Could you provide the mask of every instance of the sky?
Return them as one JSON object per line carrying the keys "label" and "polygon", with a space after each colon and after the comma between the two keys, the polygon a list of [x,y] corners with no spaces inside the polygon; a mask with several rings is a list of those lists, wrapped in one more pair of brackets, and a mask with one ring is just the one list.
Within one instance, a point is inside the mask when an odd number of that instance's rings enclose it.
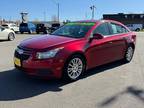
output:
{"label": "sky", "polygon": [[1,0],[0,3],[0,18],[3,18],[7,20],[19,20],[21,19],[20,12],[24,11],[25,12],[29,12],[28,17],[30,21],[35,20],[46,20],[48,21],[52,19],[52,16],[56,16],[57,14],[57,7],[56,3],[59,3],[60,5],[60,19],[61,21],[66,20],[72,20],[72,21],[76,20],[91,19],[91,13],[90,6],[94,5],[96,6],[95,15],[95,19],[101,19],[103,14],[123,13],[144,13],[144,0]]}

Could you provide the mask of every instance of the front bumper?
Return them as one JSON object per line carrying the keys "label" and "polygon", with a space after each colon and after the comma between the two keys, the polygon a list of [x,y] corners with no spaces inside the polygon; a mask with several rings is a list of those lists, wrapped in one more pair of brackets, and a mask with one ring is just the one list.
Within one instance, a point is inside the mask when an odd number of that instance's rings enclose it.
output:
{"label": "front bumper", "polygon": [[51,59],[41,60],[37,60],[33,59],[32,54],[28,56],[29,55],[19,54],[17,53],[19,52],[15,52],[15,58],[18,58],[20,61],[20,66],[15,63],[15,62],[14,60],[14,64],[17,69],[21,70],[27,74],[31,76],[34,76],[46,78],[61,78],[62,74],[62,72],[64,64],[64,60],[62,59],[55,58]]}

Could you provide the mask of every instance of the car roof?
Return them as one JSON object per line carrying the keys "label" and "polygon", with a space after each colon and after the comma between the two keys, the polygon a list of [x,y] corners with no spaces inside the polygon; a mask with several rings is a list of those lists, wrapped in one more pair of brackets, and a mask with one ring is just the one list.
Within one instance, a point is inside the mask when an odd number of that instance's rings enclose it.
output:
{"label": "car roof", "polygon": [[5,23],[2,25],[15,25],[15,23]]}
{"label": "car roof", "polygon": [[90,23],[88,22],[92,23],[95,23],[99,21],[100,20],[82,20],[78,21],[74,21],[72,22],[83,23]]}
{"label": "car roof", "polygon": [[101,19],[103,20],[85,20],[75,21],[73,22],[82,23],[96,23],[109,22],[113,22],[121,25],[122,23],[119,22],[114,20],[105,20]]}

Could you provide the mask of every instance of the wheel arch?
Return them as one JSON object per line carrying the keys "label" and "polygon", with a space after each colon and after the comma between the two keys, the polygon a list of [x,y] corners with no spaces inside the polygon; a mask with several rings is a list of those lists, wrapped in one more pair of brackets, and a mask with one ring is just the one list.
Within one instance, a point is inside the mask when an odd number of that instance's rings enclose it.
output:
{"label": "wheel arch", "polygon": [[77,55],[81,57],[82,57],[83,60],[85,64],[85,70],[87,66],[87,60],[83,52],[79,51],[78,51],[76,52],[75,52],[69,55],[65,61],[64,64],[61,75],[62,78],[66,78],[65,73],[65,69],[67,68],[65,68],[67,65],[69,61],[73,56],[77,56]]}
{"label": "wheel arch", "polygon": [[10,30],[14,31],[14,29],[12,27]]}
{"label": "wheel arch", "polygon": [[75,52],[69,55],[66,59],[64,63],[63,71],[64,69],[64,68],[71,58],[76,55],[79,55],[84,59],[86,67],[87,67],[87,60],[83,52],[79,51]]}
{"label": "wheel arch", "polygon": [[86,57],[83,52],[79,51],[75,52],[71,54],[70,53],[70,57],[69,55],[65,63],[72,57],[76,55],[77,55],[81,56],[84,60],[86,65],[87,65],[87,61]]}

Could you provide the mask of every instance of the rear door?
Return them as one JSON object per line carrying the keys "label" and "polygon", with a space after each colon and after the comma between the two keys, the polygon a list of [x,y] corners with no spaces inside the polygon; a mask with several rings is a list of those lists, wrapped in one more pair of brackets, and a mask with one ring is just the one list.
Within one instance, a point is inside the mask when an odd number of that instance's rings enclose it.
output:
{"label": "rear door", "polygon": [[89,57],[89,61],[90,60],[88,64],[90,64],[89,67],[92,68],[96,66],[112,62],[118,60],[122,59],[124,56],[125,51],[126,47],[126,41],[125,37],[127,36],[127,32],[129,32],[122,26],[118,25],[114,23],[111,23],[107,22],[102,24],[97,27],[96,28],[93,32],[93,34],[98,33],[103,35],[104,37],[103,39],[95,40],[93,40],[90,44],[90,46],[87,53],[88,53]]}
{"label": "rear door", "polygon": [[123,58],[125,53],[126,45],[127,47],[126,42],[126,37],[128,37],[128,33],[129,31],[123,26],[122,25],[111,22],[110,24],[109,22],[110,32],[111,30],[111,35],[108,37],[111,42],[112,46],[113,46],[111,50],[112,50],[112,51],[113,58],[111,59],[115,60],[119,60]]}

